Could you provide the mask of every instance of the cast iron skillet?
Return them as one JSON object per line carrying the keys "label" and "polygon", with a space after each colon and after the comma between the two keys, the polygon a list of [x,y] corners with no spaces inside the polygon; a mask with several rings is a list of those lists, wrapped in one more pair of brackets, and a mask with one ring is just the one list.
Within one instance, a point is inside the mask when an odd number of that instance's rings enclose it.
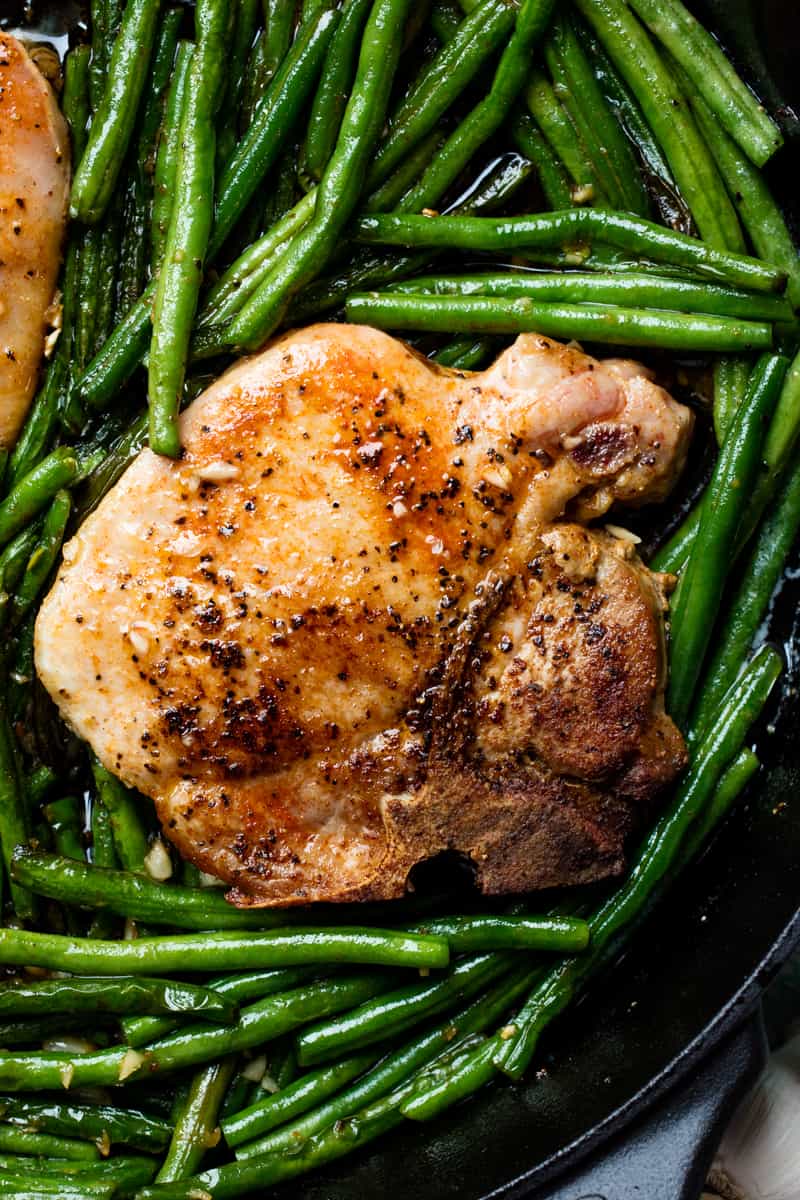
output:
{"label": "cast iron skillet", "polygon": [[[765,633],[786,650],[787,667],[782,694],[774,700],[755,738],[763,767],[741,804],[707,851],[648,920],[625,956],[542,1041],[538,1071],[519,1087],[497,1082],[431,1125],[406,1125],[365,1153],[290,1186],[294,1200],[379,1200],[390,1195],[420,1200],[486,1200],[490,1197],[574,1200],[695,1200],[722,1124],[763,1060],[764,1045],[757,1014],[761,990],[800,939],[800,748],[798,741],[800,662],[800,553],[796,553]],[[793,71],[800,49],[800,17],[792,0],[711,0],[696,12],[718,32],[743,71],[773,107],[784,100],[800,107],[800,83]],[[772,187],[794,217],[800,216],[792,176],[798,146],[796,120],[784,112],[788,144],[770,170]],[[33,15],[57,34],[76,17],[78,5],[68,0],[44,0]],[[0,18],[18,22],[21,4],[0,0]]]}

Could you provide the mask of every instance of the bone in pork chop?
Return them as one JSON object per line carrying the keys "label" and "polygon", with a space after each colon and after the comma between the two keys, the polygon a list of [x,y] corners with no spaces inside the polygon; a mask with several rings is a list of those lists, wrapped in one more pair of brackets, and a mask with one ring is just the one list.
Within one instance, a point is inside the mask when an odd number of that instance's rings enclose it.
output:
{"label": "bone in pork chop", "polygon": [[12,446],[36,387],[60,264],[69,190],[70,156],[67,128],[51,88],[17,39],[0,31],[0,447]]}
{"label": "bone in pork chop", "polygon": [[470,375],[437,368],[391,337],[366,327],[329,324],[294,332],[222,376],[181,418],[185,457],[176,463],[144,450],[66,548],[65,563],[36,623],[37,671],[69,722],[109,769],[154,799],[166,833],[188,859],[230,883],[239,903],[276,904],[398,897],[414,864],[448,848],[470,856],[485,892],[515,891],[595,880],[621,869],[624,837],[684,762],[684,742],[664,711],[663,578],[646,570],[629,542],[582,526],[615,503],[639,504],[664,498],[684,460],[692,418],[633,362],[597,360],[540,336],[522,336],[487,371]]}

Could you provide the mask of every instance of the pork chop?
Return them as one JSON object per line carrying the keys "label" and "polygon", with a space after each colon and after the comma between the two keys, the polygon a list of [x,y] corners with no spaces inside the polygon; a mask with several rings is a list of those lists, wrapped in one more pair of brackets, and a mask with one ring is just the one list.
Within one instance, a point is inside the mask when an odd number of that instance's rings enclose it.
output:
{"label": "pork chop", "polygon": [[684,460],[692,418],[634,362],[602,361],[539,336],[524,336],[479,375],[439,369],[399,341],[368,327],[329,324],[294,332],[232,369],[197,400],[182,418],[183,459],[175,463],[144,450],[65,549],[63,567],[36,621],[36,661],[40,676],[67,720],[110,770],[154,800],[166,833],[188,859],[231,884],[237,902],[267,905],[399,896],[415,863],[448,848],[471,857],[485,892],[509,892],[592,880],[622,869],[624,837],[685,761],[682,737],[664,712],[663,580],[643,567],[629,541],[582,527],[617,501],[636,505],[665,497]]}
{"label": "pork chop", "polygon": [[51,307],[57,282],[66,219],[70,177],[69,133],[51,88],[17,39],[0,31],[0,447],[12,447],[35,391],[48,328],[54,317]]}

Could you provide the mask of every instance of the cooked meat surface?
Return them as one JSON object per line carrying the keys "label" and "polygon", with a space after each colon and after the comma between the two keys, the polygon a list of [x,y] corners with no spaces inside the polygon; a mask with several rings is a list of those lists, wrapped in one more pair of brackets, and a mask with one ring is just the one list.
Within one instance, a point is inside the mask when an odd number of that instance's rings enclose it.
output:
{"label": "cooked meat surface", "polygon": [[414,864],[448,848],[470,856],[486,892],[513,891],[593,880],[621,869],[624,836],[685,761],[682,738],[664,712],[663,579],[644,568],[629,541],[583,527],[616,502],[639,504],[665,497],[684,459],[692,418],[633,362],[599,361],[543,337],[523,336],[482,374],[437,369],[397,340],[369,328],[330,324],[294,332],[225,374],[181,418],[185,455],[177,464],[144,450],[65,550],[65,564],[37,619],[36,656],[38,671],[66,718],[110,770],[154,799],[167,834],[186,857],[229,883],[239,903],[276,904],[399,896]]}
{"label": "cooked meat surface", "polygon": [[35,391],[55,291],[66,219],[70,173],[68,132],[51,88],[17,39],[0,31],[0,447],[12,446]]}

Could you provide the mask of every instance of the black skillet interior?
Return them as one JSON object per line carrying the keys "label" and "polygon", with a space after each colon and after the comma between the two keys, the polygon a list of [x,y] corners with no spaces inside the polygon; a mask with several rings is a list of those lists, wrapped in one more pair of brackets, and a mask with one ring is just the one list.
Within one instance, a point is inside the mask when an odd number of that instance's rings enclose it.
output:
{"label": "black skillet interior", "polygon": [[[800,935],[800,748],[798,743],[800,648],[800,554],[796,553],[772,612],[765,635],[785,648],[787,667],[782,694],[774,702],[754,740],[764,765],[745,799],[706,852],[644,926],[620,965],[606,975],[542,1043],[539,1071],[517,1088],[498,1082],[430,1126],[405,1126],[370,1151],[291,1187],[296,1200],[340,1200],[357,1195],[367,1200],[392,1195],[466,1200],[525,1193],[593,1150],[688,1071],[703,1071],[699,1059],[753,1006],[759,991]],[[715,26],[745,72],[773,106],[780,98],[800,102],[796,65],[800,44],[800,20],[793,0],[712,0],[699,14]],[[777,195],[800,218],[792,172],[797,142],[793,137],[769,172]],[[56,0],[36,6],[35,18],[48,20],[53,34],[75,17],[77,5]],[[0,17],[16,23],[21,4],[0,0]]]}

